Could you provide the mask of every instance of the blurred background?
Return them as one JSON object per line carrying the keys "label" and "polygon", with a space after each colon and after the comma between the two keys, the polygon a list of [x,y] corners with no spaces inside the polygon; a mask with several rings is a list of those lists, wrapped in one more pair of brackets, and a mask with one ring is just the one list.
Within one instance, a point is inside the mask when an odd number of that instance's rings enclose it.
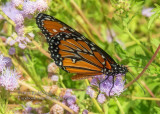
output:
{"label": "blurred background", "polygon": [[[137,82],[131,85],[120,95],[115,98],[113,96],[106,99],[105,103],[101,104],[86,94],[86,90],[88,82],[84,80],[77,81],[73,81],[70,79],[73,74],[68,73],[59,68],[55,65],[48,52],[48,45],[44,36],[38,27],[37,28],[35,17],[41,12],[55,17],[73,28],[90,40],[96,44],[106,52],[119,64],[128,66],[129,71],[136,77],[138,76],[155,53],[160,43],[160,21],[159,17],[160,11],[160,0],[81,0],[10,0],[0,0],[0,54],[2,55],[1,64],[5,63],[4,67],[11,69],[11,70],[16,69],[17,74],[19,75],[17,85],[15,86],[15,82],[7,81],[13,84],[8,85],[16,88],[9,89],[11,88],[6,89],[6,82],[2,83],[6,79],[4,73],[9,71],[0,72],[4,79],[0,78],[1,83],[1,104],[4,110],[0,109],[2,113],[39,113],[37,114],[46,113],[52,113],[59,114],[55,108],[56,103],[52,101],[50,102],[46,100],[42,99],[42,95],[36,94],[36,101],[30,98],[35,98],[29,92],[45,91],[51,93],[47,96],[53,97],[64,104],[64,95],[68,89],[72,89],[72,93],[76,98],[76,108],[70,108],[73,110],[77,108],[77,113],[105,113],[120,114],[118,113],[141,114],[160,113],[160,88],[159,90],[160,82],[160,53],[157,54],[153,62],[149,66],[145,73],[141,77],[138,81],[142,87],[142,89]],[[135,79],[130,75],[130,73],[126,73],[126,84]],[[60,113],[70,113],[61,104],[59,110],[62,109]],[[2,62],[5,57],[7,58],[7,62]],[[27,96],[31,99],[24,100]],[[62,99],[57,99],[62,96]],[[22,92],[27,92],[28,95],[27,94]]]}

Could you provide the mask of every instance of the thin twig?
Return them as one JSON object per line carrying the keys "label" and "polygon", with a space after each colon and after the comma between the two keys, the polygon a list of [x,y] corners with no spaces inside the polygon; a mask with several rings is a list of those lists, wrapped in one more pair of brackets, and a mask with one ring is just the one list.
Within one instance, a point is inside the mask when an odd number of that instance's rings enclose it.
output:
{"label": "thin twig", "polygon": [[158,52],[160,49],[160,45],[159,45],[156,51],[152,57],[143,70],[137,77],[126,85],[125,88],[127,88],[139,79],[143,74],[152,62],[155,58],[158,53]]}

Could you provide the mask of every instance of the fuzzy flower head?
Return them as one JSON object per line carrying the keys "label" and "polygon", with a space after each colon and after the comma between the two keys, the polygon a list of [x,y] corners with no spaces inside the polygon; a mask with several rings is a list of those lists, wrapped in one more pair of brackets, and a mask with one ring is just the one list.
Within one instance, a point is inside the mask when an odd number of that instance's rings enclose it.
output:
{"label": "fuzzy flower head", "polygon": [[148,17],[152,16],[154,13],[155,12],[151,12],[153,8],[143,8],[142,11],[142,15]]}
{"label": "fuzzy flower head", "polygon": [[35,4],[36,4],[36,7],[39,12],[45,11],[48,7],[47,2],[44,0],[37,0]]}
{"label": "fuzzy flower head", "polygon": [[89,96],[93,98],[94,96],[95,98],[95,92],[92,87],[91,86],[93,86],[97,86],[99,88],[100,92],[99,96],[98,94],[98,99],[97,99],[99,103],[104,103],[106,99],[106,96],[114,96],[119,95],[124,91],[124,87],[125,81],[123,80],[123,76],[120,74],[116,75],[115,77],[111,76],[107,77],[109,76],[103,75],[99,75],[93,78],[91,82],[91,84],[92,85],[90,86],[88,86],[86,94],[91,95]]}
{"label": "fuzzy flower head", "polygon": [[3,61],[6,61],[5,67],[11,67],[12,66],[12,62],[10,58],[8,57],[3,57]]}
{"label": "fuzzy flower head", "polygon": [[8,62],[11,62],[7,60],[9,59],[7,59],[2,55],[0,55],[0,72],[4,69]]}
{"label": "fuzzy flower head", "polygon": [[14,55],[16,51],[14,47],[11,47],[9,50],[9,55]]}
{"label": "fuzzy flower head", "polygon": [[55,104],[52,108],[50,112],[52,114],[63,114],[64,113],[64,109],[60,106],[61,105]]}
{"label": "fuzzy flower head", "polygon": [[96,92],[91,88],[93,87],[88,86],[86,91],[86,95],[87,94],[92,98],[94,98],[96,94]]}
{"label": "fuzzy flower head", "polygon": [[28,0],[24,2],[23,6],[23,10],[25,14],[34,14],[35,10],[36,12],[36,7],[35,2]]}
{"label": "fuzzy flower head", "polygon": [[74,105],[70,105],[69,108],[71,108],[74,112],[78,113],[79,112],[79,108],[77,104],[72,104]]}
{"label": "fuzzy flower head", "polygon": [[59,79],[60,78],[56,75],[52,75],[51,78],[52,81],[57,82]]}
{"label": "fuzzy flower head", "polygon": [[15,8],[11,3],[12,2],[8,2],[8,3],[5,4],[7,5],[2,6],[2,10],[11,20],[15,22],[16,25],[21,25],[24,21],[24,19],[20,11]]}
{"label": "fuzzy flower head", "polygon": [[88,110],[84,109],[86,110],[83,110],[82,114],[88,114]]}
{"label": "fuzzy flower head", "polygon": [[105,95],[100,93],[98,96],[97,101],[98,99],[98,102],[102,104],[103,103],[107,100],[106,99]]}
{"label": "fuzzy flower head", "polygon": [[16,7],[22,4],[23,4],[23,0],[11,0],[12,5]]}
{"label": "fuzzy flower head", "polygon": [[100,91],[106,93],[107,97],[108,96],[120,95],[124,90],[124,87],[125,81],[123,81],[122,76],[115,77],[117,78],[115,79],[114,81],[113,76],[110,76],[108,79],[100,84]]}
{"label": "fuzzy flower head", "polygon": [[0,78],[0,85],[2,86],[7,90],[13,91],[15,89],[19,87],[18,80],[20,78],[20,74],[19,76],[17,72],[15,71],[17,70],[12,70],[8,68],[4,69],[3,68]]}
{"label": "fuzzy flower head", "polygon": [[32,14],[33,14],[37,11],[41,12],[46,10],[48,7],[47,2],[44,0],[40,0],[32,1],[28,0],[24,2],[23,7],[23,12],[25,15]]}
{"label": "fuzzy flower head", "polygon": [[71,89],[67,89],[64,96],[63,97],[64,101],[63,99],[63,104],[67,105],[67,106],[73,110],[74,112],[78,113],[79,112],[79,108],[77,104],[76,103],[76,96],[74,95],[72,95],[72,90]]}

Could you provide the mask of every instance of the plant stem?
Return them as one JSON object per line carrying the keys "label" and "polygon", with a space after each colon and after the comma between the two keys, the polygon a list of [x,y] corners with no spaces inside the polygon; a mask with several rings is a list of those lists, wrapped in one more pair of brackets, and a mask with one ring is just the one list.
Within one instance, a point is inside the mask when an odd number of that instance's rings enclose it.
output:
{"label": "plant stem", "polygon": [[160,98],[156,98],[144,97],[140,97],[130,96],[126,96],[124,97],[129,98],[133,100],[138,100],[136,99],[143,100],[147,100],[156,101],[160,101]]}
{"label": "plant stem", "polygon": [[116,97],[114,97],[114,99],[116,102],[120,110],[121,114],[125,114],[123,109],[121,105]]}

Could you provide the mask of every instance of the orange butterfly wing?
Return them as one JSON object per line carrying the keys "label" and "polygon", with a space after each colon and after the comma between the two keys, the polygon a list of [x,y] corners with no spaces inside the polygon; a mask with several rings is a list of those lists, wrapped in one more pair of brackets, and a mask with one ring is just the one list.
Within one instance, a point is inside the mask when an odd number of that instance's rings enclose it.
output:
{"label": "orange butterfly wing", "polygon": [[46,36],[49,46],[49,50],[51,54],[51,56],[54,60],[56,64],[64,70],[71,73],[76,73],[76,75],[72,77],[72,80],[76,80],[83,79],[97,75],[100,75],[107,71],[112,69],[111,64],[115,63],[115,61],[105,52],[100,48],[94,44],[94,43],[87,39],[82,35],[64,23],[58,20],[51,16],[44,14],[40,13],[36,18],[37,24],[42,31],[42,33]]}

